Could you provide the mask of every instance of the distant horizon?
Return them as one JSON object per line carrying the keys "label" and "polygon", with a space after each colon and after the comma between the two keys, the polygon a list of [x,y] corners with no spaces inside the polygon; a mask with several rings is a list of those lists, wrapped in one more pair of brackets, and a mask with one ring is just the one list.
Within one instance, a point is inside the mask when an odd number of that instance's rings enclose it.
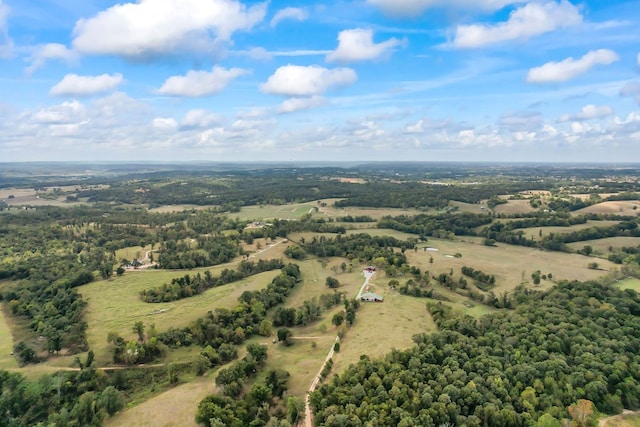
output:
{"label": "distant horizon", "polygon": [[640,17],[637,0],[318,0],[306,2],[243,0],[67,0],[45,1],[0,0],[0,94],[0,160],[13,162],[46,161],[154,161],[294,162],[321,161],[438,161],[616,163],[640,157]]}

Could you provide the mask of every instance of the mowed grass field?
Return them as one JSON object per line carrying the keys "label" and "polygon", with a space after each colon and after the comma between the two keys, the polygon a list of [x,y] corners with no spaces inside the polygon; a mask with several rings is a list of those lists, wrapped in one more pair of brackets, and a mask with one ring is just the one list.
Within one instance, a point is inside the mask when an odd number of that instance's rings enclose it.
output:
{"label": "mowed grass field", "polygon": [[640,245],[640,237],[628,237],[624,236],[622,237],[615,237],[592,240],[570,243],[566,245],[575,250],[581,249],[585,246],[588,245],[592,247],[595,254],[606,256],[609,252],[609,246],[615,250],[619,250],[623,247],[636,247]]}
{"label": "mowed grass field", "polygon": [[[326,199],[318,201],[327,205],[321,207],[318,203],[314,203],[314,206],[319,206],[319,211],[313,215],[330,218],[338,218],[346,216],[368,216],[376,220],[378,220],[385,216],[414,215],[426,212],[415,209],[381,208],[353,207],[334,207],[333,204],[340,199]],[[357,227],[358,223],[349,223]]]}
{"label": "mowed grass field", "polygon": [[514,214],[534,212],[538,210],[532,207],[528,199],[522,199],[520,200],[508,200],[506,204],[502,204],[498,205],[494,208],[494,213]]}
{"label": "mowed grass field", "polygon": [[[427,299],[404,296],[396,292],[383,290],[386,286],[376,286],[375,292],[384,296],[384,301],[380,303],[362,303],[357,313],[355,323],[350,327],[342,341],[340,351],[334,355],[334,365],[333,372],[338,373],[353,363],[357,363],[361,355],[365,354],[372,358],[382,357],[393,349],[405,349],[410,347],[414,344],[412,338],[415,334],[432,332],[436,330],[436,326],[426,308]],[[384,283],[386,279],[373,277],[373,283]]]}
{"label": "mowed grass field", "polygon": [[305,203],[301,204],[273,205],[246,206],[242,207],[239,212],[230,213],[229,217],[238,218],[241,220],[257,220],[280,219],[298,219],[307,214],[317,205],[314,203]]}
{"label": "mowed grass field", "polygon": [[[414,265],[436,276],[441,273],[449,273],[453,268],[455,278],[460,276],[462,266],[467,266],[496,276],[496,286],[493,290],[496,294],[511,290],[524,281],[531,282],[531,273],[539,269],[542,274],[552,273],[554,281],[565,279],[586,281],[597,278],[618,267],[609,261],[600,259],[597,260],[601,270],[593,270],[588,268],[588,263],[593,262],[593,258],[575,254],[543,251],[531,248],[498,243],[496,247],[485,246],[465,237],[465,241],[453,240],[429,239],[426,245],[438,249],[438,251],[425,251],[420,249],[416,252],[410,250],[406,252],[410,265]],[[549,287],[553,283],[543,280],[539,288]],[[459,258],[453,257],[457,252],[463,256]],[[433,263],[428,262],[433,256]]]}
{"label": "mowed grass field", "polygon": [[578,224],[566,227],[559,226],[541,227],[532,227],[519,229],[524,232],[524,236],[530,239],[538,240],[541,238],[540,233],[542,231],[542,237],[552,234],[564,234],[582,230],[594,227],[608,227],[619,223],[619,221],[611,221],[607,220],[599,221],[592,221],[590,220],[583,224]]}
{"label": "mowed grass field", "polygon": [[[635,216],[640,215],[640,209],[637,207],[640,205],[640,201],[607,201],[590,206],[573,212],[575,214],[595,213],[600,214],[615,214],[623,216]],[[635,205],[636,209],[633,209]]]}

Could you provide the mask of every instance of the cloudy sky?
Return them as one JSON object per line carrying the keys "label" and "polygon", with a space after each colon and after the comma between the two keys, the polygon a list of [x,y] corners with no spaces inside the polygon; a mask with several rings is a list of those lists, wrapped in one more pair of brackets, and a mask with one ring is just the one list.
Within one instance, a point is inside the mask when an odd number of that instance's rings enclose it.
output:
{"label": "cloudy sky", "polygon": [[0,0],[0,161],[57,160],[249,160],[407,160],[598,161],[617,162],[640,161],[640,7],[637,0],[329,0],[308,1],[192,0],[143,0],[119,3],[109,0]]}

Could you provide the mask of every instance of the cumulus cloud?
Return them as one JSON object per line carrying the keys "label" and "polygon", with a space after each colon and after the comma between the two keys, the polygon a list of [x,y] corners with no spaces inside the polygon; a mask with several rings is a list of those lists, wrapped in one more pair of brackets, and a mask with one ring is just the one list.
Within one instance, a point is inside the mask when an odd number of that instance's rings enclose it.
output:
{"label": "cumulus cloud", "polygon": [[451,7],[460,8],[465,10],[472,9],[477,9],[491,11],[500,9],[507,5],[524,2],[526,0],[367,0],[368,4],[379,8],[386,14],[396,17],[414,17],[422,13],[427,9],[440,7],[453,8]]}
{"label": "cumulus cloud", "polygon": [[302,110],[310,109],[322,106],[327,103],[326,99],[320,96],[313,96],[306,98],[299,98],[301,97],[290,98],[286,100],[279,106],[278,111],[280,113],[290,113]]}
{"label": "cumulus cloud", "polygon": [[355,29],[341,31],[338,36],[339,43],[337,48],[326,56],[327,61],[332,62],[340,62],[344,63],[377,59],[383,57],[389,56],[395,47],[402,45],[404,42],[395,38],[390,39],[380,43],[374,43],[373,38],[373,31],[370,29],[362,29],[359,28]]}
{"label": "cumulus cloud", "polygon": [[222,117],[216,114],[206,110],[200,109],[192,109],[187,112],[179,125],[183,128],[205,128],[222,123]]}
{"label": "cumulus cloud", "polygon": [[0,58],[3,58],[11,56],[13,50],[14,44],[12,39],[10,38],[8,30],[8,17],[10,10],[10,8],[0,0]]}
{"label": "cumulus cloud", "polygon": [[423,133],[425,130],[423,124],[424,126],[424,120],[420,119],[414,124],[407,125],[405,128],[405,133]]}
{"label": "cumulus cloud", "polygon": [[33,114],[32,118],[36,123],[45,124],[68,124],[79,120],[84,117],[85,106],[76,100],[72,101],[64,102],[61,104],[55,105],[40,109]]}
{"label": "cumulus cloud", "polygon": [[153,119],[152,124],[154,128],[162,130],[169,131],[177,129],[178,125],[177,121],[173,118],[158,117]]}
{"label": "cumulus cloud", "polygon": [[190,70],[185,76],[175,76],[169,77],[158,91],[158,93],[166,95],[184,97],[202,97],[218,93],[237,77],[248,73],[248,71],[243,69],[237,68],[226,69],[218,66],[214,66],[211,72]]}
{"label": "cumulus cloud", "polygon": [[539,67],[533,68],[529,70],[526,80],[531,83],[555,83],[568,81],[585,73],[593,67],[597,65],[607,65],[619,60],[618,55],[613,51],[606,49],[593,50],[576,60],[572,56],[560,62],[549,62]]}
{"label": "cumulus cloud", "polygon": [[303,21],[307,19],[308,15],[306,11],[300,8],[291,7],[287,7],[278,11],[272,19],[270,23],[271,27],[275,27],[281,22],[285,20],[292,20]]}
{"label": "cumulus cloud", "polygon": [[78,96],[78,97],[95,95],[115,90],[123,81],[122,74],[117,73],[112,75],[106,74],[95,76],[80,76],[76,74],[67,74],[61,81],[51,88],[49,94],[55,96]]}
{"label": "cumulus cloud", "polygon": [[132,58],[145,58],[174,53],[180,50],[199,50],[210,48],[215,42],[228,41],[234,32],[242,30],[249,30],[264,19],[267,3],[260,3],[248,7],[236,0],[140,0],[136,3],[125,3],[115,5],[90,18],[77,21],[74,30],[73,47],[82,53],[114,55]]}
{"label": "cumulus cloud", "polygon": [[27,60],[30,64],[24,71],[29,75],[31,74],[41,67],[49,60],[61,60],[68,63],[72,63],[76,61],[78,57],[77,53],[72,50],[67,48],[65,45],[57,43],[50,43],[38,46],[32,51],[32,52]]}
{"label": "cumulus cloud", "polygon": [[602,106],[596,106],[592,104],[588,104],[583,107],[579,113],[575,114],[564,114],[558,118],[558,122],[581,121],[604,118],[613,114],[613,111],[611,107],[606,105]]}
{"label": "cumulus cloud", "polygon": [[577,7],[565,0],[557,2],[553,1],[544,3],[532,2],[511,12],[508,21],[492,25],[475,24],[471,25],[461,25],[457,27],[452,45],[457,48],[479,48],[488,45],[511,40],[525,39],[561,28],[582,24],[582,16]]}
{"label": "cumulus cloud", "polygon": [[260,87],[263,92],[273,94],[295,97],[302,97],[307,96],[320,95],[329,90],[350,85],[357,81],[357,76],[354,70],[347,68],[341,68],[329,69],[315,65],[309,66],[288,65],[280,67]]}

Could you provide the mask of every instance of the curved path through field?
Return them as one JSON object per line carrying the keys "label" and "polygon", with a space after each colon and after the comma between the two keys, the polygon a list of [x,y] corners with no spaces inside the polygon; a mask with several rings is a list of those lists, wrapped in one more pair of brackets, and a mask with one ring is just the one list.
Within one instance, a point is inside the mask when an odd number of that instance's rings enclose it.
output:
{"label": "curved path through field", "polygon": [[622,414],[606,417],[599,420],[599,427],[607,427],[611,421],[612,422],[617,421],[621,421],[622,418],[627,415],[631,415],[636,414],[640,415],[640,411],[636,411],[624,410]]}
{"label": "curved path through field", "polygon": [[[305,397],[305,414],[304,419],[299,422],[297,426],[304,427],[313,427],[312,414],[310,404],[310,395],[317,387],[321,379],[321,374],[327,363],[334,355],[335,344],[341,341],[337,335],[333,342],[325,360],[317,374],[314,378],[309,388]],[[365,276],[365,280],[358,293],[355,299],[359,299],[375,272],[371,271],[363,271],[363,275]]]}

